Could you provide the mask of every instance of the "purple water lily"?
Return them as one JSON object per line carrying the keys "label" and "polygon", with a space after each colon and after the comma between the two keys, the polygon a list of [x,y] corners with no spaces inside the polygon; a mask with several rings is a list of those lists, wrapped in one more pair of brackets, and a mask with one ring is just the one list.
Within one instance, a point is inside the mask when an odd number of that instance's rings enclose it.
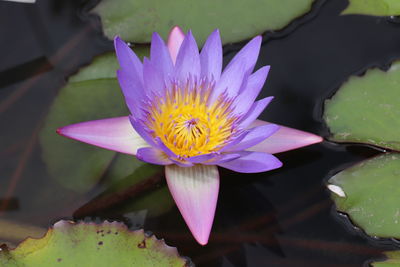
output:
{"label": "purple water lily", "polygon": [[219,176],[217,166],[244,173],[264,172],[281,167],[282,163],[273,154],[323,141],[319,136],[261,121],[256,119],[273,98],[269,97],[255,101],[264,84],[270,67],[266,65],[252,74],[259,53],[261,42],[261,36],[255,37],[238,53],[222,72],[222,47],[218,29],[209,36],[200,54],[195,40],[190,30],[185,36],[177,26],[171,31],[167,46],[157,33],[153,34],[149,59],[145,58],[142,63],[135,54],[119,37],[115,38],[115,48],[120,66],[117,76],[131,114],[130,116],[85,122],[64,127],[57,130],[61,135],[111,150],[134,155],[141,160],[152,164],[165,165],[165,175],[169,189],[183,217],[195,238],[202,246],[207,243],[211,229],[216,206],[219,188]]}

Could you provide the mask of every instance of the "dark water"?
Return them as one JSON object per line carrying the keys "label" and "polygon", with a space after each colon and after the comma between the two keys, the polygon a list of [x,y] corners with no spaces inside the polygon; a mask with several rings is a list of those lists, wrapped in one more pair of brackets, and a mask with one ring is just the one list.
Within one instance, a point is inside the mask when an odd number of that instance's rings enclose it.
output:
{"label": "dark water", "polygon": [[[177,246],[181,254],[190,257],[197,266],[312,266],[363,266],[369,259],[381,257],[381,251],[396,248],[396,243],[389,240],[376,240],[368,237],[351,225],[345,217],[336,213],[324,183],[333,173],[379,152],[370,148],[357,145],[340,145],[325,143],[277,155],[285,163],[283,168],[263,174],[241,174],[221,170],[221,190],[212,234],[208,246],[200,247],[193,239],[176,208],[163,215],[145,220],[144,228],[165,239],[169,245]],[[112,49],[112,43],[102,36],[98,18],[84,14],[80,1],[40,0],[34,6],[0,1],[0,177],[1,219],[31,225],[47,227],[62,217],[72,219],[77,210],[103,190],[100,186],[87,194],[77,194],[62,188],[47,173],[37,136],[49,107],[58,91],[66,83],[65,78],[99,54]],[[338,16],[347,4],[345,0],[317,1],[311,13],[297,20],[284,30],[265,35],[258,67],[267,64],[272,66],[266,87],[259,97],[274,95],[275,100],[262,115],[262,119],[322,135],[327,138],[328,131],[321,118],[323,100],[331,95],[351,74],[360,74],[371,66],[387,68],[391,61],[400,57],[400,23],[386,19],[363,16]],[[88,214],[108,218],[118,218],[129,223],[128,215],[111,210],[106,213]],[[225,56],[228,61],[242,44],[225,46]],[[19,239],[0,236],[0,240],[16,243]],[[158,187],[165,186],[165,182],[159,182]]]}

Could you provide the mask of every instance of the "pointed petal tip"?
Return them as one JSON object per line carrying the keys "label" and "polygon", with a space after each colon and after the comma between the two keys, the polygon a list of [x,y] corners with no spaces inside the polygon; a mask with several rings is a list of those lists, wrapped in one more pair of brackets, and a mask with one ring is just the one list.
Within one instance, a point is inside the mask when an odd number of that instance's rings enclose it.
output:
{"label": "pointed petal tip", "polygon": [[75,140],[103,148],[127,154],[135,155],[138,148],[150,146],[133,130],[128,117],[114,117],[116,118],[111,118],[99,120],[83,122],[69,125],[57,129],[56,132],[62,136]]}
{"label": "pointed petal tip", "polygon": [[[283,152],[315,144],[316,144],[321,142],[325,140],[321,137],[315,134],[291,128],[283,126],[280,126],[280,129],[274,134],[268,138],[264,141],[254,146],[249,149],[251,151],[256,151],[274,154]],[[256,120],[248,127],[250,128],[261,125],[270,123],[260,120]]]}
{"label": "pointed petal tip", "polygon": [[182,168],[175,165],[168,165],[165,170],[166,178],[169,189],[182,215],[192,234],[198,243],[203,246],[207,244],[213,223],[219,188],[219,176],[217,166],[196,165],[189,168]]}
{"label": "pointed petal tip", "polygon": [[182,35],[183,37],[184,33],[183,31],[178,25],[174,25],[176,26],[173,26],[169,34],[169,37],[175,35]]}
{"label": "pointed petal tip", "polygon": [[208,244],[209,236],[209,235],[205,236],[194,236],[194,237],[196,240],[200,245],[204,246]]}
{"label": "pointed petal tip", "polygon": [[116,35],[114,38],[114,48],[117,49],[117,47],[123,43],[125,42],[119,37],[121,36]]}
{"label": "pointed petal tip", "polygon": [[175,65],[177,55],[181,46],[182,43],[185,37],[185,35],[181,28],[178,26],[174,26],[171,30],[168,36],[167,41],[167,46],[173,62]]}

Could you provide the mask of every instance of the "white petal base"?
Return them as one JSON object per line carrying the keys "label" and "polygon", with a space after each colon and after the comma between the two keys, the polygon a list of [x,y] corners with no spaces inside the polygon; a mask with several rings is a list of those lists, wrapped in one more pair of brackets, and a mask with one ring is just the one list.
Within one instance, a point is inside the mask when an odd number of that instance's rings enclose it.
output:
{"label": "white petal base", "polygon": [[207,244],[211,230],[215,212],[219,189],[219,174],[216,166],[196,165],[192,167],[181,167],[174,165],[166,166],[165,172],[168,186],[171,193],[186,223],[197,241],[202,245]]}

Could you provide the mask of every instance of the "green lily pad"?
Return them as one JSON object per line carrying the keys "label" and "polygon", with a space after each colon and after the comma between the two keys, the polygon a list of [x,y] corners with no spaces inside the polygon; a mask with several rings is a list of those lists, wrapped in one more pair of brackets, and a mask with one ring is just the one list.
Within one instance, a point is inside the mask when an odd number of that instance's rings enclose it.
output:
{"label": "green lily pad", "polygon": [[399,203],[400,189],[400,154],[394,153],[387,153],[356,165],[337,174],[330,179],[328,187],[334,192],[331,195],[336,204],[338,210],[348,214],[353,223],[362,228],[368,235],[387,238],[400,238],[400,207]]}
{"label": "green lily pad", "polygon": [[395,16],[400,15],[400,1],[396,0],[349,0],[349,6],[344,10],[342,14],[361,14],[365,15],[384,16]]}
{"label": "green lily pad", "polygon": [[387,72],[377,69],[368,70],[364,76],[360,77],[351,77],[337,92],[331,99],[325,102],[325,107],[324,118],[331,131],[332,135],[329,139],[339,142],[348,142],[365,143],[389,149],[400,150],[400,100],[399,96],[400,90],[400,62],[395,62]]}
{"label": "green lily pad", "polygon": [[1,266],[20,267],[35,267],[39,266],[43,267],[64,266],[95,266],[99,267],[120,266],[155,266],[175,267],[190,266],[189,262],[180,256],[175,248],[167,246],[163,240],[159,240],[154,236],[148,236],[142,230],[132,231],[128,230],[124,224],[116,222],[105,222],[99,225],[92,223],[76,223],[64,221],[60,221],[53,226],[42,239],[35,239],[29,238],[20,244],[16,249],[8,250],[3,249],[0,253],[0,262]]}
{"label": "green lily pad", "polygon": [[[77,74],[71,77],[67,85],[60,90],[51,107],[40,135],[40,141],[42,148],[42,156],[47,166],[49,174],[65,187],[78,192],[85,192],[98,182],[105,172],[117,153],[85,144],[59,136],[55,132],[57,128],[71,124],[86,121],[125,115],[129,114],[115,74],[118,67],[114,51],[97,57],[92,64],[84,68]],[[114,168],[119,170],[112,179],[118,179],[127,176],[137,167],[143,164],[132,156],[126,157],[114,164]],[[148,48],[140,48],[137,53],[141,55],[147,53]]]}
{"label": "green lily pad", "polygon": [[226,0],[214,1],[210,0],[196,1],[174,0],[170,1],[158,0],[103,0],[92,10],[101,17],[105,34],[111,39],[118,34],[122,39],[137,43],[149,43],[152,32],[159,32],[164,39],[172,27],[178,25],[185,30],[192,29],[199,44],[203,44],[207,37],[214,29],[219,28],[225,43],[235,42],[251,38],[268,30],[279,30],[285,26],[294,19],[310,11],[312,4],[315,0],[249,0],[245,1],[237,0]]}
{"label": "green lily pad", "polygon": [[376,267],[395,267],[400,266],[400,251],[387,251],[389,252],[385,252],[387,259],[383,261],[375,262],[371,263],[371,266]]}

